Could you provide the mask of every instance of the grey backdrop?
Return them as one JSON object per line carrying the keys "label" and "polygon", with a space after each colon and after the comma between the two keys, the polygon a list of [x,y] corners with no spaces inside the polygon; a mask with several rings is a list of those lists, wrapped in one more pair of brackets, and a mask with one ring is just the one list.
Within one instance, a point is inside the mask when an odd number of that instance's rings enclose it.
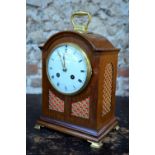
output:
{"label": "grey backdrop", "polygon": [[129,76],[129,72],[128,74],[129,68],[129,49],[128,42],[129,38],[128,15],[129,11],[128,10],[128,0],[27,0],[27,22],[26,26],[27,30],[27,63],[27,71],[26,75],[27,93],[41,93],[41,77],[42,79],[41,71],[42,67],[41,62],[41,52],[38,47],[39,45],[44,43],[49,37],[57,32],[65,30],[71,30],[72,26],[70,21],[70,17],[73,12],[81,10],[83,11],[87,11],[91,13],[93,17],[91,22],[89,26],[89,31],[100,34],[108,38],[117,48],[121,48],[119,55],[118,69],[117,86],[116,95],[123,96],[128,96],[129,88],[128,84]]}

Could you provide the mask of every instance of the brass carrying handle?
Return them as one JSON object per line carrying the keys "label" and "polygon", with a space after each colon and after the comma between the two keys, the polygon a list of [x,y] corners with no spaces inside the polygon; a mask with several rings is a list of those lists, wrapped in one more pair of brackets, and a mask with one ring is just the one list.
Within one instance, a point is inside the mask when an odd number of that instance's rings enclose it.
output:
{"label": "brass carrying handle", "polygon": [[[73,25],[74,30],[79,32],[82,33],[86,33],[88,29],[88,26],[90,22],[92,17],[89,12],[79,11],[74,13],[73,13],[71,17],[71,21]],[[87,23],[82,25],[76,24],[74,20],[75,16],[80,16],[78,17],[84,16],[88,16],[88,22]]]}

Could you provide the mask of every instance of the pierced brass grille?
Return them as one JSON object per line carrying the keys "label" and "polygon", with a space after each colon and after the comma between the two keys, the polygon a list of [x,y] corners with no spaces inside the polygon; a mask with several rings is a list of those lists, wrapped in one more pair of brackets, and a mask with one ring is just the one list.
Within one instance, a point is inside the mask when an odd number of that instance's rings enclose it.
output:
{"label": "pierced brass grille", "polygon": [[72,106],[71,115],[78,117],[84,118],[87,119],[89,118],[89,99],[90,101],[89,97],[81,101],[72,103]]}
{"label": "pierced brass grille", "polygon": [[104,75],[103,90],[103,97],[102,112],[102,116],[106,115],[109,111],[110,113],[111,108],[111,104],[112,90],[112,85],[113,71],[113,67],[111,63],[110,63],[106,65]]}
{"label": "pierced brass grille", "polygon": [[49,90],[49,108],[50,110],[54,110],[60,112],[64,112],[64,101],[59,98],[53,93]]}

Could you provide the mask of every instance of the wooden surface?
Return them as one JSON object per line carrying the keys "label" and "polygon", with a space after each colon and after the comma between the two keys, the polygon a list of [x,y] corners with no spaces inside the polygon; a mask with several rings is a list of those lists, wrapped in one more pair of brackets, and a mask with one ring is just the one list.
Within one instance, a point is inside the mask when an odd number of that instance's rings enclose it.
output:
{"label": "wooden surface", "polygon": [[98,149],[98,150],[90,148],[90,144],[86,141],[82,139],[65,134],[59,132],[54,130],[50,130],[46,128],[41,128],[41,130],[38,130],[34,129],[34,126],[36,121],[39,117],[41,113],[41,95],[27,95],[27,128],[27,155],[59,155],[97,155],[124,155],[128,154],[129,148],[128,149],[129,141],[128,137],[129,135],[128,127],[129,129],[128,121],[129,123],[128,114],[129,114],[128,107],[128,98],[117,97],[116,100],[116,115],[119,119],[120,130],[119,131],[113,130],[104,138],[104,143],[102,147],[103,148]]}

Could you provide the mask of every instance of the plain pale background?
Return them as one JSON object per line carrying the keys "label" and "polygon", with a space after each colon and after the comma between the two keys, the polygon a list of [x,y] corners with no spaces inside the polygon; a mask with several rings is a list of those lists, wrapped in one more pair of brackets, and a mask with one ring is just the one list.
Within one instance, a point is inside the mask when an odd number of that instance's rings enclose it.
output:
{"label": "plain pale background", "polygon": [[[21,155],[26,154],[26,1],[16,0],[12,1],[0,1],[0,42],[1,48],[0,55],[0,101],[1,105],[0,110],[0,121],[1,125],[0,130],[0,140],[1,144],[0,151],[0,155]],[[155,23],[154,16],[155,14],[153,0],[139,0],[135,1],[131,0],[129,9],[130,27],[129,31],[130,33],[130,40],[129,44],[130,54],[130,103],[130,152],[131,155],[151,155],[155,154],[154,144],[155,134],[155,103],[154,99],[155,77],[154,70],[155,62],[155,51],[154,47]]]}

